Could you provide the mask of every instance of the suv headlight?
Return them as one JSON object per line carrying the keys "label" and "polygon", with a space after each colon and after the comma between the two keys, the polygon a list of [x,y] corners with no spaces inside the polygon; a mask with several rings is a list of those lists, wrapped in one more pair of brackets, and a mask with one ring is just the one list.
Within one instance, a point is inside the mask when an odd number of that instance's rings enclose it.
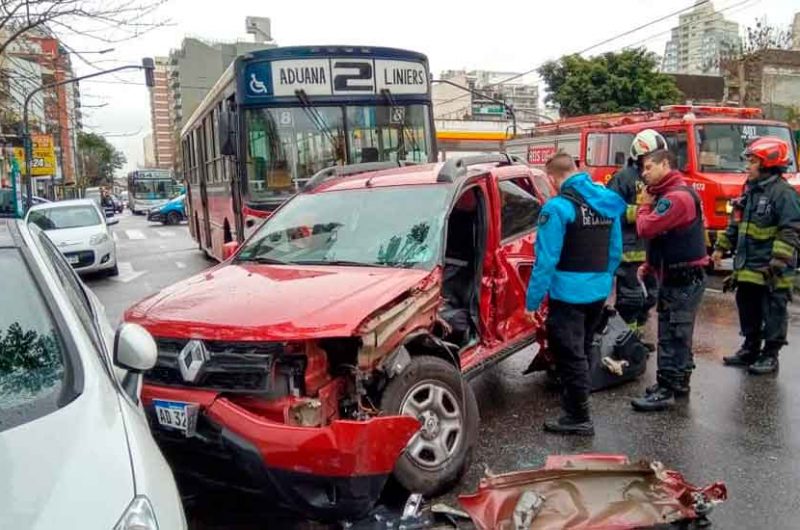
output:
{"label": "suv headlight", "polygon": [[101,234],[96,234],[91,237],[90,240],[90,244],[93,245],[98,245],[102,243],[107,242],[109,239],[107,234],[105,233],[99,233]]}
{"label": "suv headlight", "polygon": [[150,502],[145,496],[136,496],[123,514],[113,530],[158,530],[158,525],[154,511]]}

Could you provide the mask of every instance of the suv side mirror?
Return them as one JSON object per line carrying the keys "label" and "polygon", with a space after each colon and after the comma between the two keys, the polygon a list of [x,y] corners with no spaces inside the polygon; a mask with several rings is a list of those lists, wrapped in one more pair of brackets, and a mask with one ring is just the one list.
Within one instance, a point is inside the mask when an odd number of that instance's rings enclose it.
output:
{"label": "suv side mirror", "polygon": [[136,372],[143,372],[153,368],[157,361],[157,347],[155,341],[148,331],[140,325],[132,323],[123,323],[118,329],[115,337],[114,352],[114,363],[119,367]]}
{"label": "suv side mirror", "polygon": [[235,254],[238,250],[240,245],[237,241],[233,241],[224,244],[222,249],[223,253],[223,261],[227,260]]}

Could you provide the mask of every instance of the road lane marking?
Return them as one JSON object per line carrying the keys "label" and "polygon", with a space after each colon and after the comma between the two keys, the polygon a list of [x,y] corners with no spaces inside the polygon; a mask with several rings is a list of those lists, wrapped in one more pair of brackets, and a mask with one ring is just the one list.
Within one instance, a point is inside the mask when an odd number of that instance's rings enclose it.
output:
{"label": "road lane marking", "polygon": [[119,238],[116,232],[112,232],[112,236],[114,241],[117,242],[119,241]]}
{"label": "road lane marking", "polygon": [[167,238],[174,237],[177,235],[173,232],[168,230],[162,230],[156,229],[155,232],[161,237],[165,237]]}
{"label": "road lane marking", "polygon": [[122,283],[128,283],[132,281],[145,274],[148,271],[135,271],[131,262],[118,262],[119,275],[116,277],[110,278],[111,281]]}
{"label": "road lane marking", "polygon": [[180,269],[184,269],[186,268],[186,264],[182,262],[178,261],[175,262],[176,267]]}
{"label": "road lane marking", "polygon": [[146,239],[146,237],[144,233],[140,230],[134,229],[129,229],[125,231],[128,238],[128,239],[133,240],[142,240]]}

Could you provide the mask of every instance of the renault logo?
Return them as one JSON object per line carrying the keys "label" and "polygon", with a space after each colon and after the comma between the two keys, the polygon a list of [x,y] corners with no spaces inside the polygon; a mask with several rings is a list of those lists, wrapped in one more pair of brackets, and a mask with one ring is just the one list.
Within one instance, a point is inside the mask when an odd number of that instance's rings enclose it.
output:
{"label": "renault logo", "polygon": [[181,351],[178,356],[178,363],[180,371],[184,381],[191,383],[195,382],[202,369],[203,365],[210,359],[209,354],[204,343],[199,340],[190,340]]}

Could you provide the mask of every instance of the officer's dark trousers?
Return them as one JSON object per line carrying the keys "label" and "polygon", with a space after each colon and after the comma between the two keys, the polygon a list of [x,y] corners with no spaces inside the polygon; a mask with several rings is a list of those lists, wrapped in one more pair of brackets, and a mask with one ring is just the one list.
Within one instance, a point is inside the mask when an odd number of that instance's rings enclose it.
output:
{"label": "officer's dark trousers", "polygon": [[683,381],[690,376],[694,368],[692,345],[696,315],[705,289],[706,277],[700,269],[694,278],[683,278],[665,277],[660,285],[658,297],[658,364],[657,377],[659,384],[672,388],[680,386]]}
{"label": "officer's dark trousers", "polygon": [[623,262],[618,269],[616,275],[616,298],[615,307],[621,318],[635,331],[639,331],[647,322],[649,311],[656,305],[657,295],[657,283],[654,277],[650,275],[645,278],[646,296],[637,278],[637,271],[641,263],[635,262]]}
{"label": "officer's dark trousers", "polygon": [[589,366],[589,356],[594,334],[601,318],[604,300],[588,304],[571,304],[550,298],[547,323],[548,345],[555,359],[557,372],[562,384],[562,406],[566,413],[579,418],[589,412],[587,407],[590,391]]}
{"label": "officer's dark trousers", "polygon": [[779,349],[786,344],[788,321],[788,312],[787,307],[790,296],[789,290],[783,289],[770,291],[769,287],[750,283],[743,282],[738,284],[736,295],[736,300],[738,308],[741,333],[750,344],[760,348],[762,340],[764,341],[764,353],[770,355],[777,355]]}

